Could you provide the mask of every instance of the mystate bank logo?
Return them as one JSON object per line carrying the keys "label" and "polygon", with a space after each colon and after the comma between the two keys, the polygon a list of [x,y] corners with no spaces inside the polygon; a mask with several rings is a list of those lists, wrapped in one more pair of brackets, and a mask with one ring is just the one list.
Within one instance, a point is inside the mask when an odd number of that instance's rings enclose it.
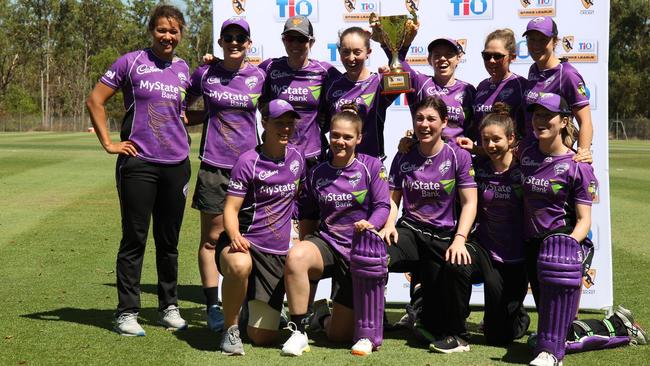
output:
{"label": "mystate bank logo", "polygon": [[574,63],[583,62],[583,63],[590,62],[598,62],[598,45],[597,40],[593,39],[579,38],[572,35],[566,35],[561,38],[562,50],[565,52],[558,57],[565,58]]}
{"label": "mystate bank logo", "polygon": [[493,0],[448,0],[449,2],[448,18],[452,20],[468,20],[493,19]]}
{"label": "mystate bank logo", "polygon": [[313,22],[317,22],[319,13],[318,8],[318,0],[275,0],[276,5],[275,18],[276,22],[284,22],[289,18],[297,15],[301,15],[309,18]]}
{"label": "mystate bank logo", "polygon": [[343,4],[346,11],[343,14],[343,22],[354,22],[367,23],[369,19],[371,13],[380,14],[380,4],[379,0],[343,0]]}
{"label": "mystate bank logo", "polygon": [[556,14],[555,0],[519,0],[522,8],[519,8],[518,13],[519,17],[530,17],[551,16],[555,16]]}

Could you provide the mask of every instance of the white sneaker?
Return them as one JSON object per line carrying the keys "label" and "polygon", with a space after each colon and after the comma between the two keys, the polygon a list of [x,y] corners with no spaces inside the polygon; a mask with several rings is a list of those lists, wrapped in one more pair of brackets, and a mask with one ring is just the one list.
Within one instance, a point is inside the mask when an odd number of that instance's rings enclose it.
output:
{"label": "white sneaker", "polygon": [[119,334],[125,336],[145,336],[145,331],[139,324],[137,320],[138,316],[138,313],[121,313],[114,321],[114,330]]}
{"label": "white sneaker", "polygon": [[529,363],[530,366],[562,366],[562,361],[558,361],[556,357],[552,354],[548,352],[543,351],[538,354],[536,358]]}
{"label": "white sneaker", "polygon": [[284,344],[281,351],[281,355],[288,356],[301,356],[303,352],[309,352],[310,350],[309,341],[307,335],[297,330],[297,326],[293,322],[289,322],[287,328],[293,332],[290,337]]}
{"label": "white sneaker", "polygon": [[160,318],[159,323],[163,326],[168,330],[183,330],[187,328],[187,323],[180,315],[179,308],[174,305],[169,305],[168,307],[160,312]]}
{"label": "white sneaker", "polygon": [[371,341],[369,339],[365,338],[361,338],[355,343],[351,349],[351,353],[354,355],[359,356],[364,356],[369,355],[371,354],[373,349],[373,345]]}

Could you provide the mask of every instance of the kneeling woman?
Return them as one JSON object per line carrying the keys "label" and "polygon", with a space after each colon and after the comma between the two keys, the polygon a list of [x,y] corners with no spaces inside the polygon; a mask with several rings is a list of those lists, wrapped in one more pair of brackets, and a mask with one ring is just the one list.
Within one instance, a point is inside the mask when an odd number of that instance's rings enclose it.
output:
{"label": "kneeling woman", "polygon": [[[288,252],[285,270],[285,283],[291,319],[294,331],[282,348],[282,354],[296,356],[309,349],[307,336],[304,330],[310,294],[310,285],[316,283],[322,278],[332,277],[334,306],[331,316],[320,318],[330,340],[342,342],[357,341],[351,350],[355,354],[369,354],[378,345],[382,329],[382,314],[371,321],[376,327],[377,338],[370,340],[355,330],[357,306],[352,305],[358,301],[353,298],[353,277],[355,273],[355,263],[351,263],[355,253],[351,234],[384,227],[390,208],[386,173],[380,159],[354,152],[361,140],[362,122],[354,105],[344,105],[339,112],[332,117],[330,131],[330,155],[328,160],[311,169],[299,201],[299,214],[302,227],[307,227],[321,217],[320,226],[314,235],[308,235]],[[378,252],[384,249],[383,244],[378,240]],[[355,294],[364,289],[355,289]],[[383,282],[380,287],[383,295]]]}
{"label": "kneeling woman", "polygon": [[230,355],[243,355],[244,351],[237,324],[238,314],[244,299],[248,299],[249,315],[247,334],[255,344],[270,344],[277,340],[280,315],[284,297],[284,287],[283,278],[285,258],[289,248],[291,215],[300,182],[305,173],[305,160],[299,152],[288,144],[299,116],[288,103],[282,100],[273,100],[261,110],[263,126],[265,130],[265,141],[259,146],[242,154],[233,168],[224,209],[225,235],[220,236],[216,249],[219,270],[223,275],[223,303],[225,330],[221,343],[222,353]]}

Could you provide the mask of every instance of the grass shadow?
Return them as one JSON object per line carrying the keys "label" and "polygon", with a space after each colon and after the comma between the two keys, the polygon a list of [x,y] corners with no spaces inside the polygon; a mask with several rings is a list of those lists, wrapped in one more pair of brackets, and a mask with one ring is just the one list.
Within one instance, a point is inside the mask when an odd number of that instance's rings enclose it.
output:
{"label": "grass shadow", "polygon": [[[201,285],[178,285],[177,289],[179,302],[180,301],[192,302],[198,304],[205,305],[205,297],[203,293],[203,289]],[[140,284],[140,289],[142,293],[157,295],[157,284]],[[105,286],[116,287],[116,283],[104,283]]]}

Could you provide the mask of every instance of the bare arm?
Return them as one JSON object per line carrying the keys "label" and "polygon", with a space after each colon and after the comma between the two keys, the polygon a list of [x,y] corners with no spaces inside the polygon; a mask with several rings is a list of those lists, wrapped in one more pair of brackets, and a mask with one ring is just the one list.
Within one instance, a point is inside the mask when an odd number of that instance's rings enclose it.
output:
{"label": "bare arm", "polygon": [[578,150],[585,150],[589,151],[591,147],[593,138],[593,123],[592,123],[590,107],[589,105],[579,107],[575,107],[571,110],[575,116],[579,126],[578,145]]}
{"label": "bare arm", "polygon": [[399,205],[401,201],[402,195],[402,191],[397,191],[391,190],[390,193],[391,199],[390,204],[391,206],[389,216],[386,223],[382,229],[379,233],[388,245],[397,243],[398,239],[398,233],[395,226],[398,213]]}
{"label": "bare arm", "polygon": [[108,154],[121,154],[133,156],[137,156],[137,150],[135,145],[130,141],[112,142],[108,131],[105,107],[106,103],[117,91],[100,82],[98,82],[90,94],[86,101],[86,105],[96,134],[102,146]]}
{"label": "bare arm", "polygon": [[471,264],[471,258],[465,246],[467,238],[475,219],[477,210],[477,204],[478,200],[477,195],[477,188],[460,188],[459,193],[461,204],[461,211],[458,223],[456,234],[453,239],[452,243],[446,252],[445,259],[453,264]]}
{"label": "bare arm", "polygon": [[591,206],[587,205],[579,204],[575,204],[576,213],[576,217],[577,221],[575,226],[573,230],[570,235],[579,242],[583,241],[587,236],[591,226]]}
{"label": "bare arm", "polygon": [[248,252],[249,247],[250,245],[247,239],[242,236],[239,230],[239,225],[238,214],[244,200],[244,197],[242,197],[227,195],[224,210],[224,227],[227,234],[231,240],[230,246],[233,251],[244,252]]}

